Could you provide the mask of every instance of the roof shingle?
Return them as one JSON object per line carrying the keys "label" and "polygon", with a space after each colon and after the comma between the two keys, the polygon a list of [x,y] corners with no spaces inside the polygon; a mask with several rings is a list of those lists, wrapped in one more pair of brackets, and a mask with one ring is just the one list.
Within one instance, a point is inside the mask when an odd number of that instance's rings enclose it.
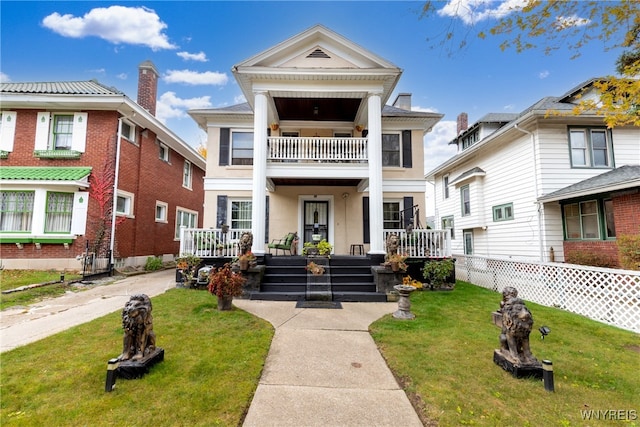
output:
{"label": "roof shingle", "polygon": [[0,180],[36,180],[41,181],[45,180],[50,181],[76,181],[85,178],[91,171],[92,167],[32,167],[10,166],[0,168]]}

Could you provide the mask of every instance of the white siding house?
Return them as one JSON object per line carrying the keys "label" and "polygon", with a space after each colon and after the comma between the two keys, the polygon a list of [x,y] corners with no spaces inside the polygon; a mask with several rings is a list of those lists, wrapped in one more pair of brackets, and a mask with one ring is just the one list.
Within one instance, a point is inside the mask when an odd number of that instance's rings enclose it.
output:
{"label": "white siding house", "polygon": [[[591,114],[576,116],[569,113],[577,101],[576,95],[591,90],[593,79],[561,96],[544,98],[519,114],[489,114],[467,129],[465,116],[459,123],[458,136],[450,143],[458,145],[458,154],[426,174],[427,180],[435,183],[435,228],[452,227],[452,253],[549,261],[551,257],[563,262],[565,241],[562,204],[567,200],[545,201],[544,196],[564,188],[623,166],[640,164],[640,127],[628,126],[607,129],[602,118]],[[600,227],[604,227],[604,209],[600,207],[598,213]],[[602,232],[599,237],[591,240],[608,240]],[[568,114],[547,115],[552,110]]]}

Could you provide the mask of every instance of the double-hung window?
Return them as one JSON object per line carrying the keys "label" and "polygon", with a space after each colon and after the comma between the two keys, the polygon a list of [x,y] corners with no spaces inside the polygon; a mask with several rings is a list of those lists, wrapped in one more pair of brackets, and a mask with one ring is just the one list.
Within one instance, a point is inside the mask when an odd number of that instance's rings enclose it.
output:
{"label": "double-hung window", "polygon": [[394,201],[383,202],[383,228],[387,230],[398,229],[402,228],[400,218],[400,202]]}
{"label": "double-hung window", "polygon": [[444,177],[443,175],[443,182],[442,180],[443,186],[443,197],[444,199],[448,199],[449,197],[449,175],[445,175]]}
{"label": "double-hung window", "polygon": [[69,233],[71,230],[71,226],[73,211],[73,207],[74,193],[47,192],[45,223],[45,233]]}
{"label": "double-hung window", "polygon": [[41,112],[37,113],[34,149],[36,157],[52,158],[78,158],[85,151],[88,113],[62,113]]}
{"label": "double-hung window", "polygon": [[253,165],[253,142],[254,136],[253,132],[237,132],[233,131],[231,137],[231,142],[232,146],[231,153],[231,161],[232,165]]}
{"label": "double-hung window", "polygon": [[161,142],[158,142],[159,152],[159,159],[160,159],[165,162],[169,162],[169,150],[168,146]]}
{"label": "double-hung window", "polygon": [[611,135],[610,131],[603,127],[571,127],[569,130],[569,139],[571,159],[571,165],[574,167],[586,167],[601,168],[612,167],[613,163],[613,159]]}
{"label": "double-hung window", "polygon": [[455,237],[454,220],[454,216],[447,216],[441,218],[442,229],[446,229],[448,228],[450,229],[451,237],[453,240]]}
{"label": "double-hung window", "polygon": [[252,226],[252,202],[249,200],[231,200],[231,228],[237,230],[251,230]]}
{"label": "double-hung window", "polygon": [[54,117],[52,133],[52,145],[51,149],[56,150],[70,150],[72,145],[73,127],[73,115],[55,115]]}
{"label": "double-hung window", "polygon": [[470,202],[470,190],[469,185],[464,185],[466,186],[461,187],[460,191],[461,203],[461,214],[462,216],[466,216],[471,215]]}
{"label": "double-hung window", "polygon": [[565,229],[565,239],[570,240],[585,240],[612,239],[616,237],[615,225],[613,211],[613,204],[611,199],[596,199],[572,203],[563,205],[563,217]]}
{"label": "double-hung window", "polygon": [[382,134],[382,166],[401,166],[401,154],[400,134]]}
{"label": "double-hung window", "polygon": [[183,187],[190,189],[192,188],[192,163],[186,160],[184,161],[183,172]]}
{"label": "double-hung window", "polygon": [[175,238],[178,239],[180,238],[180,231],[181,227],[192,228],[196,228],[198,221],[198,213],[194,211],[188,210],[184,208],[177,208],[176,217],[176,221]]}
{"label": "double-hung window", "polygon": [[2,191],[0,194],[0,231],[7,232],[30,232],[32,227],[33,210],[34,200],[34,191]]}

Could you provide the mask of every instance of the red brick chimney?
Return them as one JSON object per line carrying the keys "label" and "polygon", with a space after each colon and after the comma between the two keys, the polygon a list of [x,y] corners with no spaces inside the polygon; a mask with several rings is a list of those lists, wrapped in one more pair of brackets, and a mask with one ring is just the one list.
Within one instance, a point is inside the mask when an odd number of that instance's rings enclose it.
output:
{"label": "red brick chimney", "polygon": [[159,74],[153,63],[149,60],[146,60],[139,65],[138,91],[137,98],[137,103],[145,109],[155,116],[156,112],[157,92],[158,80]]}
{"label": "red brick chimney", "polygon": [[461,135],[460,134],[468,129],[468,117],[467,113],[463,112],[457,116],[457,135]]}

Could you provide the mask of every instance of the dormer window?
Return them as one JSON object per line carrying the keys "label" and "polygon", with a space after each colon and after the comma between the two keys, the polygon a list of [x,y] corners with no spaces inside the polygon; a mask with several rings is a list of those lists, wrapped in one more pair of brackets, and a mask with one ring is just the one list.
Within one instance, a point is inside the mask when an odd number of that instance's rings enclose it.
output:
{"label": "dormer window", "polygon": [[465,136],[462,139],[462,148],[463,150],[469,147],[473,144],[479,140],[479,131],[475,131]]}

